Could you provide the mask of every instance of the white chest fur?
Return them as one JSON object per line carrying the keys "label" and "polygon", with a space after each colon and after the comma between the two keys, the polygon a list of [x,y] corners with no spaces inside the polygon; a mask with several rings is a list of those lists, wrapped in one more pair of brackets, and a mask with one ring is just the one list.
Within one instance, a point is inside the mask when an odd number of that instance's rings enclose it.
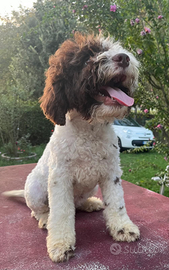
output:
{"label": "white chest fur", "polygon": [[[115,166],[114,165],[119,162],[119,152],[118,147],[117,138],[111,126],[104,124],[93,124],[86,121],[77,117],[71,120],[67,119],[66,126],[62,127],[58,126],[55,127],[55,130],[50,142],[50,147],[52,148],[50,160],[51,163],[55,160],[55,166],[59,167],[64,166],[65,170],[69,170],[69,174],[75,184],[79,184],[82,186],[90,186],[90,188],[94,187],[102,178],[106,177]],[[57,166],[56,164],[57,159]]]}

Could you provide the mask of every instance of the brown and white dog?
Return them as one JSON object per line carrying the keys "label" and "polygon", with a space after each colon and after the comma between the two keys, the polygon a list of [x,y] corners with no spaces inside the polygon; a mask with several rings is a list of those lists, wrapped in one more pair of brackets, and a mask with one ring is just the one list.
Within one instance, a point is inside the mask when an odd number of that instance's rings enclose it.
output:
{"label": "brown and white dog", "polygon": [[[17,191],[5,192],[9,196],[23,196],[34,217],[38,220],[40,229],[46,227],[48,231],[47,242],[47,247],[50,258],[55,262],[67,261],[73,255],[75,247],[75,208],[87,211],[96,211],[104,208],[104,215],[107,226],[113,239],[117,241],[136,241],[140,235],[138,227],[129,219],[126,211],[121,182],[122,172],[120,166],[118,143],[117,138],[111,126],[115,118],[123,118],[128,112],[134,101],[132,97],[138,78],[138,62],[132,54],[124,49],[118,42],[114,42],[111,38],[104,39],[102,36],[84,35],[76,33],[73,40],[66,40],[50,59],[50,66],[46,74],[47,78],[44,93],[40,100],[44,113],[56,126],[53,134],[42,156],[33,171],[29,174],[23,191]],[[93,197],[99,184],[102,192],[104,203],[99,198]]]}

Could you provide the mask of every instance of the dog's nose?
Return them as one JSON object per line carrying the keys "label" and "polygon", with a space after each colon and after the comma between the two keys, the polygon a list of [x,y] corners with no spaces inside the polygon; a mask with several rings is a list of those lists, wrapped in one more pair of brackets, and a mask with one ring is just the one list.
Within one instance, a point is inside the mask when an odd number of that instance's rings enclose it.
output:
{"label": "dog's nose", "polygon": [[130,59],[128,55],[124,53],[119,53],[121,54],[117,54],[114,56],[112,58],[113,61],[118,63],[119,66],[124,68],[129,66]]}

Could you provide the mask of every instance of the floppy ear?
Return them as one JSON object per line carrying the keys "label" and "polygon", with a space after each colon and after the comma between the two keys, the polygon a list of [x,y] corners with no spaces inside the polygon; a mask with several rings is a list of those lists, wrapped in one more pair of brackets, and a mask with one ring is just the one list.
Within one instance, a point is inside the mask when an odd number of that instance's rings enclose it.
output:
{"label": "floppy ear", "polygon": [[40,105],[46,117],[51,120],[54,124],[61,125],[65,125],[66,121],[65,115],[66,115],[68,108],[68,104],[66,96],[64,90],[63,83],[60,81],[58,81],[50,85],[46,81],[46,86],[44,90],[44,93],[40,100],[41,104],[42,105]]}
{"label": "floppy ear", "polygon": [[46,117],[51,120],[54,124],[61,125],[65,125],[66,121],[66,120],[65,116],[68,110],[68,101],[65,92],[65,81],[63,73],[63,69],[62,65],[63,59],[61,52],[60,54],[60,49],[57,50],[55,54],[50,57],[49,61],[49,65],[50,65],[46,73],[46,78],[44,91],[43,95],[40,99],[41,107]]}

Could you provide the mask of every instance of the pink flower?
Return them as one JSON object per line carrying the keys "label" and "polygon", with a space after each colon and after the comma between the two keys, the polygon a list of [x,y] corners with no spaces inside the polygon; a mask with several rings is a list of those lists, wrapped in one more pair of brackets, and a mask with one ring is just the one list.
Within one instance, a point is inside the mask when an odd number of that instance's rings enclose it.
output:
{"label": "pink flower", "polygon": [[144,113],[148,113],[148,109],[146,109],[145,108]]}
{"label": "pink flower", "polygon": [[134,20],[130,20],[131,27],[132,26],[134,26]]}
{"label": "pink flower", "polygon": [[74,9],[71,11],[74,13],[76,13],[76,10]]}
{"label": "pink flower", "polygon": [[161,129],[162,127],[161,123],[160,125],[159,123],[156,127],[156,128]]}
{"label": "pink flower", "polygon": [[153,142],[153,146],[157,145],[155,144],[157,143]]}
{"label": "pink flower", "polygon": [[140,55],[144,52],[140,49],[137,49],[137,54]]}
{"label": "pink flower", "polygon": [[55,6],[52,7],[55,8]]}
{"label": "pink flower", "polygon": [[156,100],[157,99],[160,97],[156,96]]}
{"label": "pink flower", "polygon": [[163,18],[162,14],[161,16],[160,14],[158,17],[159,20]]}
{"label": "pink flower", "polygon": [[144,29],[146,33],[150,33],[151,31],[151,29],[146,27],[144,27]]}
{"label": "pink flower", "polygon": [[98,31],[101,32],[101,29],[99,27]]}
{"label": "pink flower", "polygon": [[137,24],[141,21],[140,20],[139,18],[136,18],[135,21]]}
{"label": "pink flower", "polygon": [[167,157],[165,157],[164,158],[167,162]]}
{"label": "pink flower", "polygon": [[83,9],[83,10],[89,6],[85,5],[84,5],[82,9]]}
{"label": "pink flower", "polygon": [[145,36],[146,34],[146,32],[145,31],[141,31],[140,34],[141,36]]}
{"label": "pink flower", "polygon": [[131,172],[131,169],[129,169],[129,172]]}
{"label": "pink flower", "polygon": [[110,11],[112,12],[116,12],[117,8],[117,6],[115,5],[110,5]]}

